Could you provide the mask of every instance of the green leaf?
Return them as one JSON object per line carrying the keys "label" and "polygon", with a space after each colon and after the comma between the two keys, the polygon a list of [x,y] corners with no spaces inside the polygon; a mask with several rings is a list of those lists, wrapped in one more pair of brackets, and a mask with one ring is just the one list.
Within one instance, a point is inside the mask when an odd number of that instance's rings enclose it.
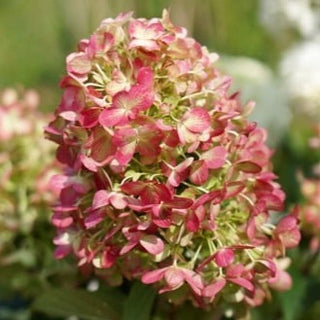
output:
{"label": "green leaf", "polygon": [[123,320],[149,320],[152,308],[156,295],[156,291],[150,286],[145,285],[140,282],[135,282],[132,287],[128,298],[125,304]]}
{"label": "green leaf", "polygon": [[297,319],[302,311],[303,304],[302,302],[304,298],[306,292],[307,286],[307,279],[296,269],[290,267],[289,273],[291,274],[293,283],[292,287],[289,291],[278,294],[279,300],[282,308],[283,314],[283,320],[292,320]]}
{"label": "green leaf", "polygon": [[36,299],[32,306],[33,310],[53,316],[66,317],[73,315],[77,316],[82,320],[119,320],[120,316],[106,303],[105,299],[103,299],[98,295],[84,290],[62,289],[53,288],[48,290]]}

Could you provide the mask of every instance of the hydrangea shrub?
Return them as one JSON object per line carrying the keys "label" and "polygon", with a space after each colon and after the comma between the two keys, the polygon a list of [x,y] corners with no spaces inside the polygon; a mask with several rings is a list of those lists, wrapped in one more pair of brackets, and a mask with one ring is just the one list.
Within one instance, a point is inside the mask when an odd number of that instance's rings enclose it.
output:
{"label": "hydrangea shrub", "polygon": [[0,218],[0,264],[5,264],[16,261],[17,254],[16,250],[21,249],[16,241],[17,237],[24,238],[31,232],[36,219],[49,219],[49,207],[56,199],[55,195],[49,190],[49,181],[52,174],[58,171],[54,159],[54,150],[51,144],[43,139],[43,127],[49,121],[48,117],[38,111],[39,95],[33,90],[26,90],[20,97],[16,90],[8,88],[1,93],[0,106]]}
{"label": "hydrangea shrub", "polygon": [[290,276],[283,270],[281,261],[287,248],[296,247],[300,238],[295,213],[272,219],[271,212],[283,210],[284,193],[277,182],[270,160],[272,152],[266,145],[266,131],[246,119],[254,104],[240,105],[237,93],[229,94],[230,78],[221,74],[213,65],[219,57],[188,36],[185,28],[174,26],[165,10],[161,19],[133,19],[131,14],[121,14],[115,19],[106,19],[90,37],[79,42],[78,51],[69,55],[66,60],[67,74],[59,84],[64,91],[53,120],[46,129],[46,137],[58,144],[57,158],[66,168],[64,173],[53,177],[52,188],[61,193],[51,221],[57,229],[55,257],[61,259],[72,253],[76,258],[79,266],[91,266],[110,283],[119,284],[122,278],[139,279],[146,284],[155,284],[161,293],[168,292],[168,298],[173,300],[172,290],[177,303],[189,298],[197,305],[203,307],[221,301],[257,306],[270,296],[270,287],[283,290],[290,286]]}

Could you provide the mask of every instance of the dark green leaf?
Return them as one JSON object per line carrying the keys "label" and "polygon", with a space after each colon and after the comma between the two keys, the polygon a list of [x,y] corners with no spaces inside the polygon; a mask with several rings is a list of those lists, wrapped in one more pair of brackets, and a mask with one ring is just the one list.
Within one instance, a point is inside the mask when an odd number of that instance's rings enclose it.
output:
{"label": "dark green leaf", "polygon": [[45,292],[34,301],[33,308],[34,310],[40,312],[50,315],[55,316],[67,317],[73,315],[77,316],[82,320],[117,320],[121,317],[106,303],[105,299],[103,299],[98,295],[84,290],[64,289],[54,289],[52,288]]}
{"label": "dark green leaf", "polygon": [[292,320],[297,319],[302,311],[303,306],[302,302],[306,292],[307,284],[307,279],[297,270],[292,267],[289,271],[292,277],[293,284],[291,289],[287,292],[279,293],[279,300],[282,308],[283,316],[283,320]]}
{"label": "dark green leaf", "polygon": [[140,282],[135,282],[132,287],[128,298],[126,302],[124,311],[123,320],[149,320],[154,300],[156,296],[156,291],[150,286],[145,285]]}

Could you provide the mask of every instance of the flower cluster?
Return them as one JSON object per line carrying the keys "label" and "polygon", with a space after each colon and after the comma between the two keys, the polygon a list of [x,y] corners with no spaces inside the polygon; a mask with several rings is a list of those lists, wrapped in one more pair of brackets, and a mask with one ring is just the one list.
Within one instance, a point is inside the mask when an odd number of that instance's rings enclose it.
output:
{"label": "flower cluster", "polygon": [[[319,251],[320,247],[320,178],[319,180],[320,174],[320,162],[313,167],[314,178],[309,178],[301,177],[301,192],[304,198],[304,203],[301,204],[300,214],[301,222],[301,228],[304,234],[311,237],[310,244],[310,249],[315,252]],[[316,149],[320,150],[320,124],[315,127],[316,134],[309,142],[310,147]]]}
{"label": "flower cluster", "polygon": [[265,144],[266,132],[246,119],[252,107],[251,102],[242,108],[236,94],[229,95],[230,78],[221,75],[214,66],[217,56],[188,36],[185,29],[171,24],[166,10],[161,19],[133,19],[130,14],[122,14],[114,19],[106,19],[89,39],[80,41],[78,51],[67,56],[67,76],[60,82],[64,92],[54,120],[46,128],[47,137],[58,144],[57,159],[66,166],[65,174],[53,176],[52,187],[60,192],[59,201],[54,208],[52,223],[57,228],[55,257],[62,258],[73,252],[81,265],[91,265],[110,282],[123,277],[130,279],[138,278],[145,284],[157,283],[161,293],[167,292],[172,301],[171,291],[177,290],[175,297],[179,296],[179,301],[190,297],[197,305],[204,306],[220,299],[258,306],[269,294],[269,288],[286,289],[291,279],[281,268],[277,259],[285,254],[285,249],[298,245],[300,236],[295,214],[287,215],[274,224],[279,218],[270,217],[270,211],[281,211],[283,207],[284,193],[276,182],[270,161],[272,152]]}
{"label": "flower cluster", "polygon": [[302,231],[307,235],[311,236],[310,247],[311,251],[318,251],[320,248],[320,179],[303,179],[301,186],[301,190],[305,200],[305,203],[301,205],[301,223]]}
{"label": "flower cluster", "polygon": [[14,89],[6,89],[1,93],[0,108],[0,220],[0,263],[8,263],[14,258],[14,252],[19,246],[15,240],[28,234],[33,227],[35,219],[43,215],[46,220],[49,216],[48,205],[57,199],[49,191],[49,181],[52,174],[57,171],[53,165],[54,151],[50,143],[43,141],[43,127],[49,119],[37,111],[39,100],[38,94],[32,90],[25,91],[21,100]]}

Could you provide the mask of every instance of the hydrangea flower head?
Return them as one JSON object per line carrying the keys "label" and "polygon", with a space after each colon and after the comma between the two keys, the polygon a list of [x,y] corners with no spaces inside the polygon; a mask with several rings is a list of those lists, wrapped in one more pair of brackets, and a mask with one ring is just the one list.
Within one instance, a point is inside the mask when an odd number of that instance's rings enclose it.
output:
{"label": "hydrangea flower head", "polygon": [[280,211],[283,207],[284,193],[275,181],[270,161],[272,151],[265,145],[266,131],[246,119],[252,104],[241,107],[237,94],[228,94],[231,79],[221,75],[214,65],[218,57],[187,35],[186,29],[173,25],[165,11],[161,19],[133,19],[131,14],[121,14],[117,18],[104,20],[90,38],[79,42],[78,51],[67,56],[67,76],[60,82],[64,92],[54,120],[46,129],[47,137],[58,144],[57,157],[67,168],[64,174],[55,176],[52,181],[53,186],[60,191],[60,199],[55,208],[52,222],[57,228],[55,256],[60,259],[72,253],[77,257],[79,265],[91,265],[110,282],[120,278],[139,279],[146,284],[156,283],[160,293],[176,291],[180,292],[180,300],[190,299],[202,307],[220,299],[254,305],[262,303],[278,274],[283,271],[277,267],[277,258],[284,256],[286,248],[295,246],[299,240],[296,217],[292,215],[283,218],[277,226],[270,223],[270,210]]}

